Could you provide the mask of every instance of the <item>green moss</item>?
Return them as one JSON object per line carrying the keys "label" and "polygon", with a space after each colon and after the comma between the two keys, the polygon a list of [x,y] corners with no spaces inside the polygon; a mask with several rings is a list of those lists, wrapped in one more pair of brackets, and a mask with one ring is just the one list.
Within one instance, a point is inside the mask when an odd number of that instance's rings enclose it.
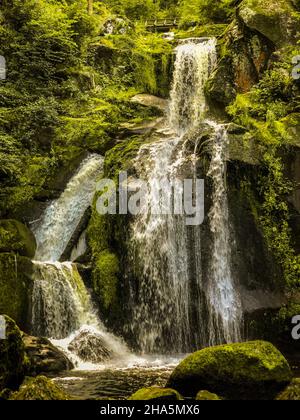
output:
{"label": "green moss", "polygon": [[241,18],[249,28],[256,30],[268,38],[278,46],[282,46],[290,42],[295,42],[300,20],[300,16],[293,7],[291,2],[284,0],[269,0],[264,2],[259,0],[244,0],[239,9],[239,15]]}
{"label": "green moss", "polygon": [[0,254],[0,313],[5,313],[14,319],[18,324],[18,325],[24,329],[28,326],[29,311],[30,303],[30,293],[32,282],[31,278],[32,268],[32,262],[28,259],[24,257],[19,257],[13,254],[5,253]]}
{"label": "green moss", "polygon": [[9,399],[12,400],[66,400],[70,400],[70,398],[65,392],[49,379],[43,376],[40,376],[36,378],[27,379],[21,387],[19,391],[11,395]]}
{"label": "green moss", "polygon": [[34,257],[36,249],[36,242],[35,238],[33,234],[26,226],[19,222],[15,220],[0,220],[0,253],[7,252],[14,252],[20,255],[32,258]]}
{"label": "green moss", "polygon": [[6,339],[0,339],[0,391],[6,388],[16,389],[23,379],[26,366],[25,350],[20,331],[13,320],[7,316],[4,315],[6,327]]}
{"label": "green moss", "polygon": [[105,311],[109,311],[117,302],[117,290],[119,281],[118,277],[120,273],[119,262],[118,257],[114,254],[107,250],[100,253],[95,263],[95,266],[93,274],[94,290],[97,295],[100,299],[100,303]]}
{"label": "green moss", "polygon": [[210,389],[211,391],[224,396],[230,399],[272,398],[291,380],[292,374],[289,365],[281,353],[271,343],[260,341],[255,342],[251,342],[207,348],[192,354],[182,361],[172,374],[167,385],[177,390],[184,395],[194,397],[199,389]]}
{"label": "green moss", "polygon": [[211,393],[207,391],[199,391],[196,396],[196,400],[209,401],[222,400],[218,395]]}
{"label": "green moss", "polygon": [[142,401],[149,400],[183,400],[183,397],[176,391],[172,389],[168,388],[149,387],[151,388],[143,388],[139,390],[130,397],[129,396],[128,400],[144,400]]}
{"label": "green moss", "polygon": [[300,401],[300,379],[294,379],[291,383],[282,393],[277,396],[276,400],[283,401]]}

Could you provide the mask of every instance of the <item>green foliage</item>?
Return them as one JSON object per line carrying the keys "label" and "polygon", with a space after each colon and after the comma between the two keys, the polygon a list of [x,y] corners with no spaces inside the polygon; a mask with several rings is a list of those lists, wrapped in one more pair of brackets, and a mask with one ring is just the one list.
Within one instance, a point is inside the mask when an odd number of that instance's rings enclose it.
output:
{"label": "green foliage", "polygon": [[285,171],[284,156],[292,142],[291,135],[284,118],[298,110],[299,85],[291,77],[291,52],[287,52],[284,60],[274,65],[264,76],[257,85],[248,94],[238,95],[234,103],[228,107],[228,112],[233,118],[235,122],[247,128],[251,137],[256,139],[261,147],[263,158],[263,169],[259,174],[256,187],[260,200],[256,211],[258,220],[263,230],[265,238],[271,251],[273,252],[283,269],[287,286],[299,286],[300,270],[300,256],[295,254],[291,231],[289,223],[290,217],[288,198],[293,189],[292,183],[287,179]]}
{"label": "green foliage", "polygon": [[213,0],[182,0],[179,11],[181,16],[181,21],[183,25],[192,22],[204,24],[207,23],[223,23],[228,22],[232,16],[234,12],[234,0],[221,0],[217,1]]}

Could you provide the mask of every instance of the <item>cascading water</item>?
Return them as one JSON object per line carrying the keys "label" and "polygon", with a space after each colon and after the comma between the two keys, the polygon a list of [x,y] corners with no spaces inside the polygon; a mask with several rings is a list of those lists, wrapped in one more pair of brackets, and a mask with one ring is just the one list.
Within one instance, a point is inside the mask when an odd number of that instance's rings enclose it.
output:
{"label": "cascading water", "polygon": [[241,324],[243,315],[240,297],[233,280],[231,265],[231,256],[228,201],[226,190],[226,158],[225,154],[228,141],[226,129],[223,125],[220,125],[210,122],[214,130],[211,162],[208,175],[213,181],[212,206],[209,215],[210,227],[213,237],[213,247],[210,265],[210,280],[207,285],[206,296],[208,304],[208,321],[209,345],[215,345],[224,342],[230,343],[240,341],[241,339]]}
{"label": "cascading water", "polygon": [[[198,229],[187,228],[185,217],[180,215],[165,214],[164,207],[170,208],[169,204],[172,199],[172,193],[166,196],[167,190],[163,190],[158,194],[158,187],[171,182],[176,183],[176,179],[196,178],[195,150],[193,155],[188,157],[185,147],[189,134],[203,119],[207,108],[204,93],[204,86],[216,62],[216,43],[214,39],[198,40],[183,44],[177,47],[173,87],[171,94],[169,117],[169,128],[175,132],[175,136],[142,147],[136,160],[136,169],[139,176],[147,182],[147,192],[146,201],[152,212],[142,212],[136,217],[132,227],[131,256],[136,276],[139,280],[138,291],[133,291],[134,309],[131,327],[140,347],[143,352],[158,352],[177,353],[190,351],[194,343],[199,343],[198,333],[192,319],[191,308],[196,304],[200,295],[201,279],[201,272],[197,273],[197,280],[192,291],[192,271],[200,268],[200,237]],[[193,247],[189,246],[193,235]]]}
{"label": "cascading water", "polygon": [[[52,202],[45,211],[40,223],[35,230],[38,246],[34,263],[32,303],[32,332],[36,335],[51,338],[54,343],[59,346],[78,364],[82,365],[82,360],[76,355],[70,353],[69,346],[79,335],[86,334],[88,343],[101,340],[105,347],[102,351],[116,356],[120,359],[129,355],[129,351],[123,342],[107,332],[97,315],[93,307],[90,294],[87,290],[75,264],[68,262],[58,262],[86,211],[91,204],[97,179],[102,172],[103,158],[97,155],[91,155],[84,160],[77,172],[69,182],[65,190],[58,199]],[[77,249],[73,250],[73,258],[77,257],[83,247],[81,241],[86,241],[83,234],[79,241]],[[81,339],[81,345],[86,343]],[[73,349],[79,347],[73,344]],[[95,358],[92,349],[90,353]]]}
{"label": "cascading water", "polygon": [[53,201],[47,208],[39,224],[33,230],[37,240],[37,251],[35,257],[37,261],[59,261],[79,223],[90,205],[95,191],[95,181],[101,173],[103,165],[103,157],[96,155],[91,155],[82,162],[78,171],[71,179],[66,188],[58,199]]}

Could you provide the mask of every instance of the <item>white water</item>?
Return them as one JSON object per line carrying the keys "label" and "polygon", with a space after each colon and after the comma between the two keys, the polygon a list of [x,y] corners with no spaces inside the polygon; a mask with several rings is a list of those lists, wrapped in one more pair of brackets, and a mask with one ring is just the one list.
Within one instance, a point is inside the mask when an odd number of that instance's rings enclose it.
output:
{"label": "white water", "polygon": [[33,230],[37,240],[37,251],[34,259],[40,261],[59,261],[81,220],[85,212],[91,204],[94,194],[96,181],[102,171],[103,165],[103,157],[96,155],[89,155],[82,163],[76,174],[70,180],[66,188],[58,199],[53,201],[47,208],[39,224]]}
{"label": "white water", "polygon": [[[112,359],[117,358],[119,364],[126,359],[131,360],[132,356],[124,343],[106,330],[93,307],[90,295],[74,263],[57,261],[61,256],[78,226],[87,208],[91,205],[97,179],[102,172],[103,164],[103,157],[96,155],[91,155],[84,160],[76,173],[69,182],[65,190],[58,199],[50,203],[43,216],[35,232],[38,243],[38,248],[35,256],[33,277],[34,281],[32,299],[32,330],[33,334],[50,338],[54,344],[63,349],[79,369],[96,369],[100,367],[92,363],[84,362],[76,355],[69,351],[68,347],[71,342],[83,332],[87,332],[101,338],[107,348],[112,354]],[[77,247],[73,252],[73,259],[83,252],[85,244],[85,238],[83,234]]]}
{"label": "white water", "polygon": [[[154,353],[160,351],[167,353],[177,353],[190,351],[197,335],[196,326],[191,318],[191,306],[197,302],[199,293],[194,293],[191,289],[191,276],[192,264],[200,266],[200,236],[198,231],[193,232],[194,248],[190,247],[190,231],[187,227],[185,217],[177,215],[165,215],[164,207],[169,208],[169,203],[173,198],[172,193],[168,196],[165,188],[158,196],[158,185],[184,178],[196,178],[196,144],[194,154],[188,154],[184,147],[189,139],[189,133],[203,120],[207,107],[204,94],[204,86],[216,62],[216,43],[214,39],[201,41],[197,40],[179,46],[176,51],[175,71],[169,111],[169,129],[176,133],[173,137],[141,147],[136,160],[136,167],[139,177],[147,181],[148,189],[146,199],[149,209],[152,205],[152,212],[143,213],[136,217],[132,227],[131,256],[136,276],[139,280],[138,294],[133,297],[134,312],[131,327],[143,353]],[[201,274],[198,273],[196,289],[201,287]]]}
{"label": "white water", "polygon": [[207,175],[212,179],[213,183],[212,206],[209,214],[210,226],[213,237],[213,249],[210,264],[210,280],[207,287],[206,295],[208,303],[208,319],[209,345],[215,345],[224,342],[230,343],[241,341],[241,333],[240,329],[243,315],[240,295],[233,280],[232,269],[229,222],[229,215],[227,194],[226,187],[226,158],[225,154],[228,141],[226,127],[210,122],[214,130],[214,134],[212,146],[212,154],[210,167]]}

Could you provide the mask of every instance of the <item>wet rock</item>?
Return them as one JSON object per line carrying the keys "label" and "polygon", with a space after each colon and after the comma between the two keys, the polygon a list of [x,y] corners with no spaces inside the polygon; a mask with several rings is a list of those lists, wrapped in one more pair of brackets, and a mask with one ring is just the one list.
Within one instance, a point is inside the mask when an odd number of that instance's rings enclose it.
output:
{"label": "wet rock", "polygon": [[0,390],[7,388],[15,389],[19,386],[23,379],[26,366],[25,354],[25,350],[20,330],[12,319],[5,315],[4,317],[5,323],[1,327],[4,331],[5,339],[0,339]]}
{"label": "wet rock", "polygon": [[202,350],[192,354],[182,361],[172,374],[168,382],[167,386],[175,389],[185,396],[194,397],[197,393],[199,389],[206,389],[230,399],[272,399],[292,380],[292,373],[288,363],[281,353],[270,343],[262,341],[246,342],[248,343],[226,345],[208,348]]}
{"label": "wet rock", "polygon": [[197,393],[196,400],[210,401],[209,400],[213,401],[214,400],[223,400],[216,394],[211,393],[208,391],[200,391]]}
{"label": "wet rock", "polygon": [[35,254],[36,250],[36,241],[34,236],[32,232],[24,225],[20,222],[16,220],[0,220],[0,253],[10,252],[14,252],[22,256],[33,258]]}
{"label": "wet rock", "polygon": [[130,400],[164,400],[183,400],[183,398],[178,392],[173,389],[168,388],[150,387],[148,388],[143,388],[139,390],[127,399]]}
{"label": "wet rock", "polygon": [[288,387],[280,394],[278,396],[276,399],[276,400],[287,401],[293,400],[300,401],[300,379],[298,378],[296,379],[294,379]]}
{"label": "wet rock", "polygon": [[86,362],[97,363],[101,363],[111,359],[113,356],[112,350],[108,348],[103,337],[99,334],[88,331],[83,331],[68,345],[68,350],[76,354],[82,360]]}
{"label": "wet rock", "polygon": [[25,347],[25,351],[27,356],[29,360],[29,365],[26,373],[32,376],[38,375],[42,373],[58,373],[66,370],[70,370],[74,368],[74,366],[70,360],[66,357],[64,353],[51,344],[51,342],[45,338],[41,338],[33,337],[28,335],[24,335],[23,340]]}
{"label": "wet rock", "polygon": [[138,94],[140,95],[135,95],[131,100],[131,101],[147,107],[153,107],[158,109],[159,110],[164,112],[167,108],[168,104],[168,100],[152,95],[146,94],[145,94]]}
{"label": "wet rock", "polygon": [[40,376],[36,378],[27,379],[20,388],[18,392],[12,394],[9,399],[12,400],[69,400],[70,398],[66,393],[49,379],[43,376]]}
{"label": "wet rock", "polygon": [[33,284],[32,279],[33,264],[29,258],[18,256],[12,253],[4,253],[0,255],[0,313],[6,314],[16,321],[16,323],[25,331],[29,330],[30,307],[32,284]]}

